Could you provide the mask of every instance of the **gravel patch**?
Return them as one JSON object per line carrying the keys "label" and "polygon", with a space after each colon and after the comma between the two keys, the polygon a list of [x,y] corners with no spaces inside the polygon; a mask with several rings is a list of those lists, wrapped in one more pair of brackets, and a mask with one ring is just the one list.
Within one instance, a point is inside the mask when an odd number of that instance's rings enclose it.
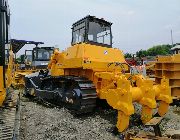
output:
{"label": "gravel patch", "polygon": [[163,120],[162,121],[161,126],[160,124],[161,130],[164,134],[171,130],[180,130],[180,107],[172,106],[171,106],[168,112],[165,116]]}
{"label": "gravel patch", "polygon": [[36,139],[41,140],[41,139],[46,140],[70,140],[68,139],[77,140],[88,140],[111,139],[115,140],[119,138],[118,137],[109,132],[111,128],[115,126],[116,120],[116,112],[113,110],[102,110],[96,111],[92,114],[89,114],[81,116],[76,116],[72,114],[69,110],[63,107],[61,108],[49,108],[42,105],[40,105],[34,102],[26,102],[28,101],[20,103],[22,107],[21,118],[21,129],[20,135],[22,140],[32,140]]}
{"label": "gravel patch", "polygon": [[[67,109],[63,107],[59,108],[53,107],[55,108],[50,108],[46,106],[41,105],[35,102],[32,102],[25,98],[23,98],[21,104],[21,121],[20,136],[21,140],[79,140],[117,140],[121,136],[116,136],[111,132],[112,128],[116,125],[117,111],[110,109],[105,110],[100,108],[96,109],[93,113],[85,115],[76,116]],[[163,120],[161,124],[161,129],[164,135],[164,132],[171,129],[177,130],[180,129],[180,115],[174,111],[179,109],[176,107],[170,107],[169,111]],[[136,114],[131,117],[131,121],[130,126],[126,132],[135,131],[139,133],[143,131],[146,132],[153,133],[153,129],[150,127],[146,127],[142,125],[139,119],[139,115]],[[140,106],[136,106],[137,112],[140,110]]]}

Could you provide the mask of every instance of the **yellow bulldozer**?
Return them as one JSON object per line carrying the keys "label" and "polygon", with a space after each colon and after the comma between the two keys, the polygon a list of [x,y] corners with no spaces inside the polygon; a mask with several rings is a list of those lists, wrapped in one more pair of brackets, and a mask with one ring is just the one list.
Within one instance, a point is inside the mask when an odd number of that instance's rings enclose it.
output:
{"label": "yellow bulldozer", "polygon": [[169,104],[172,102],[171,93],[169,85],[169,80],[164,78],[161,81],[159,85],[154,85],[153,81],[138,74],[132,74],[126,72],[129,66],[126,62],[123,53],[120,49],[112,47],[112,40],[111,23],[103,19],[97,18],[93,16],[86,16],[86,17],[76,22],[72,26],[72,39],[71,46],[64,51],[61,52],[56,49],[48,66],[48,70],[25,76],[25,93],[36,96],[40,98],[57,104],[61,103],[74,110],[77,114],[81,113],[92,112],[96,106],[97,99],[104,100],[114,109],[118,111],[117,125],[116,126],[120,133],[128,128],[130,115],[136,113],[132,102],[136,102],[142,105],[142,111],[141,118],[144,124],[153,118],[153,109],[158,108],[158,115],[163,116],[168,110]]}
{"label": "yellow bulldozer", "polygon": [[25,84],[24,83],[24,79],[25,75],[27,75],[38,71],[42,69],[47,69],[48,63],[50,60],[52,53],[53,55],[54,47],[39,47],[40,44],[44,44],[44,42],[40,42],[23,40],[11,39],[11,44],[13,48],[13,52],[16,54],[24,45],[34,45],[36,46],[32,49],[25,50],[25,52],[24,54],[20,56],[20,60],[18,63],[16,60],[15,69],[15,75],[12,83],[13,87],[19,88],[23,88]]}

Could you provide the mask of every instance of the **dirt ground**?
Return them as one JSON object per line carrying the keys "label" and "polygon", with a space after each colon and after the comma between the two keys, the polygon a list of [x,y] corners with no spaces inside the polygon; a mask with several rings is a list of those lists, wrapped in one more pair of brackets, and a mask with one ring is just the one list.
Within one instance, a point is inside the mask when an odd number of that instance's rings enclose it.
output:
{"label": "dirt ground", "polygon": [[[109,109],[105,110],[101,108],[97,108],[94,113],[81,116],[76,116],[67,109],[63,107],[49,107],[45,105],[42,105],[36,102],[34,102],[26,98],[22,97],[21,102],[21,115],[20,138],[22,140],[79,140],[113,140],[120,139],[120,135],[113,135],[112,130],[116,124],[116,120],[117,114],[115,110]],[[180,130],[180,108],[174,106],[169,108],[170,109],[162,121],[160,127],[162,132],[164,136],[170,130]],[[139,132],[148,132],[152,133],[153,129],[150,127],[146,127],[142,125],[137,121],[134,121],[135,117],[137,119],[136,115],[131,118],[131,122],[133,122],[130,127],[127,131],[131,131],[131,130]]]}

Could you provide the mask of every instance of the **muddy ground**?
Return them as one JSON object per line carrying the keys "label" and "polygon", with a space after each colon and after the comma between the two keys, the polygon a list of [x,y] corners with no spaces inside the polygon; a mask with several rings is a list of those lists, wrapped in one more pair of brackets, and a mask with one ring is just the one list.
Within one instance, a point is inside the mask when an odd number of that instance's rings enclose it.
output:
{"label": "muddy ground", "polygon": [[[96,109],[94,113],[81,116],[75,116],[72,112],[67,109],[63,107],[54,107],[45,105],[28,99],[22,96],[21,101],[21,114],[20,135],[20,139],[23,140],[104,140],[113,140],[120,139],[121,135],[115,135],[111,132],[116,124],[116,120],[117,114],[115,110],[109,109],[103,109],[99,107]],[[174,106],[169,108],[170,109],[162,121],[160,127],[162,132],[164,136],[168,130],[180,130],[180,108]],[[132,119],[131,117],[131,122],[132,122],[128,131],[145,132],[153,133],[153,128],[149,127],[142,126],[136,114]]]}

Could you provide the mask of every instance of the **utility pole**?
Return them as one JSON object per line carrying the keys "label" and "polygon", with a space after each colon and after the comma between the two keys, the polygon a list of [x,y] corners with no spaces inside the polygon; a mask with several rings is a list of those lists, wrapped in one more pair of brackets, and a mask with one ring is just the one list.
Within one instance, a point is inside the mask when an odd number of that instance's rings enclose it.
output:
{"label": "utility pole", "polygon": [[171,38],[172,48],[174,44],[173,41],[173,37],[172,28],[171,30]]}

